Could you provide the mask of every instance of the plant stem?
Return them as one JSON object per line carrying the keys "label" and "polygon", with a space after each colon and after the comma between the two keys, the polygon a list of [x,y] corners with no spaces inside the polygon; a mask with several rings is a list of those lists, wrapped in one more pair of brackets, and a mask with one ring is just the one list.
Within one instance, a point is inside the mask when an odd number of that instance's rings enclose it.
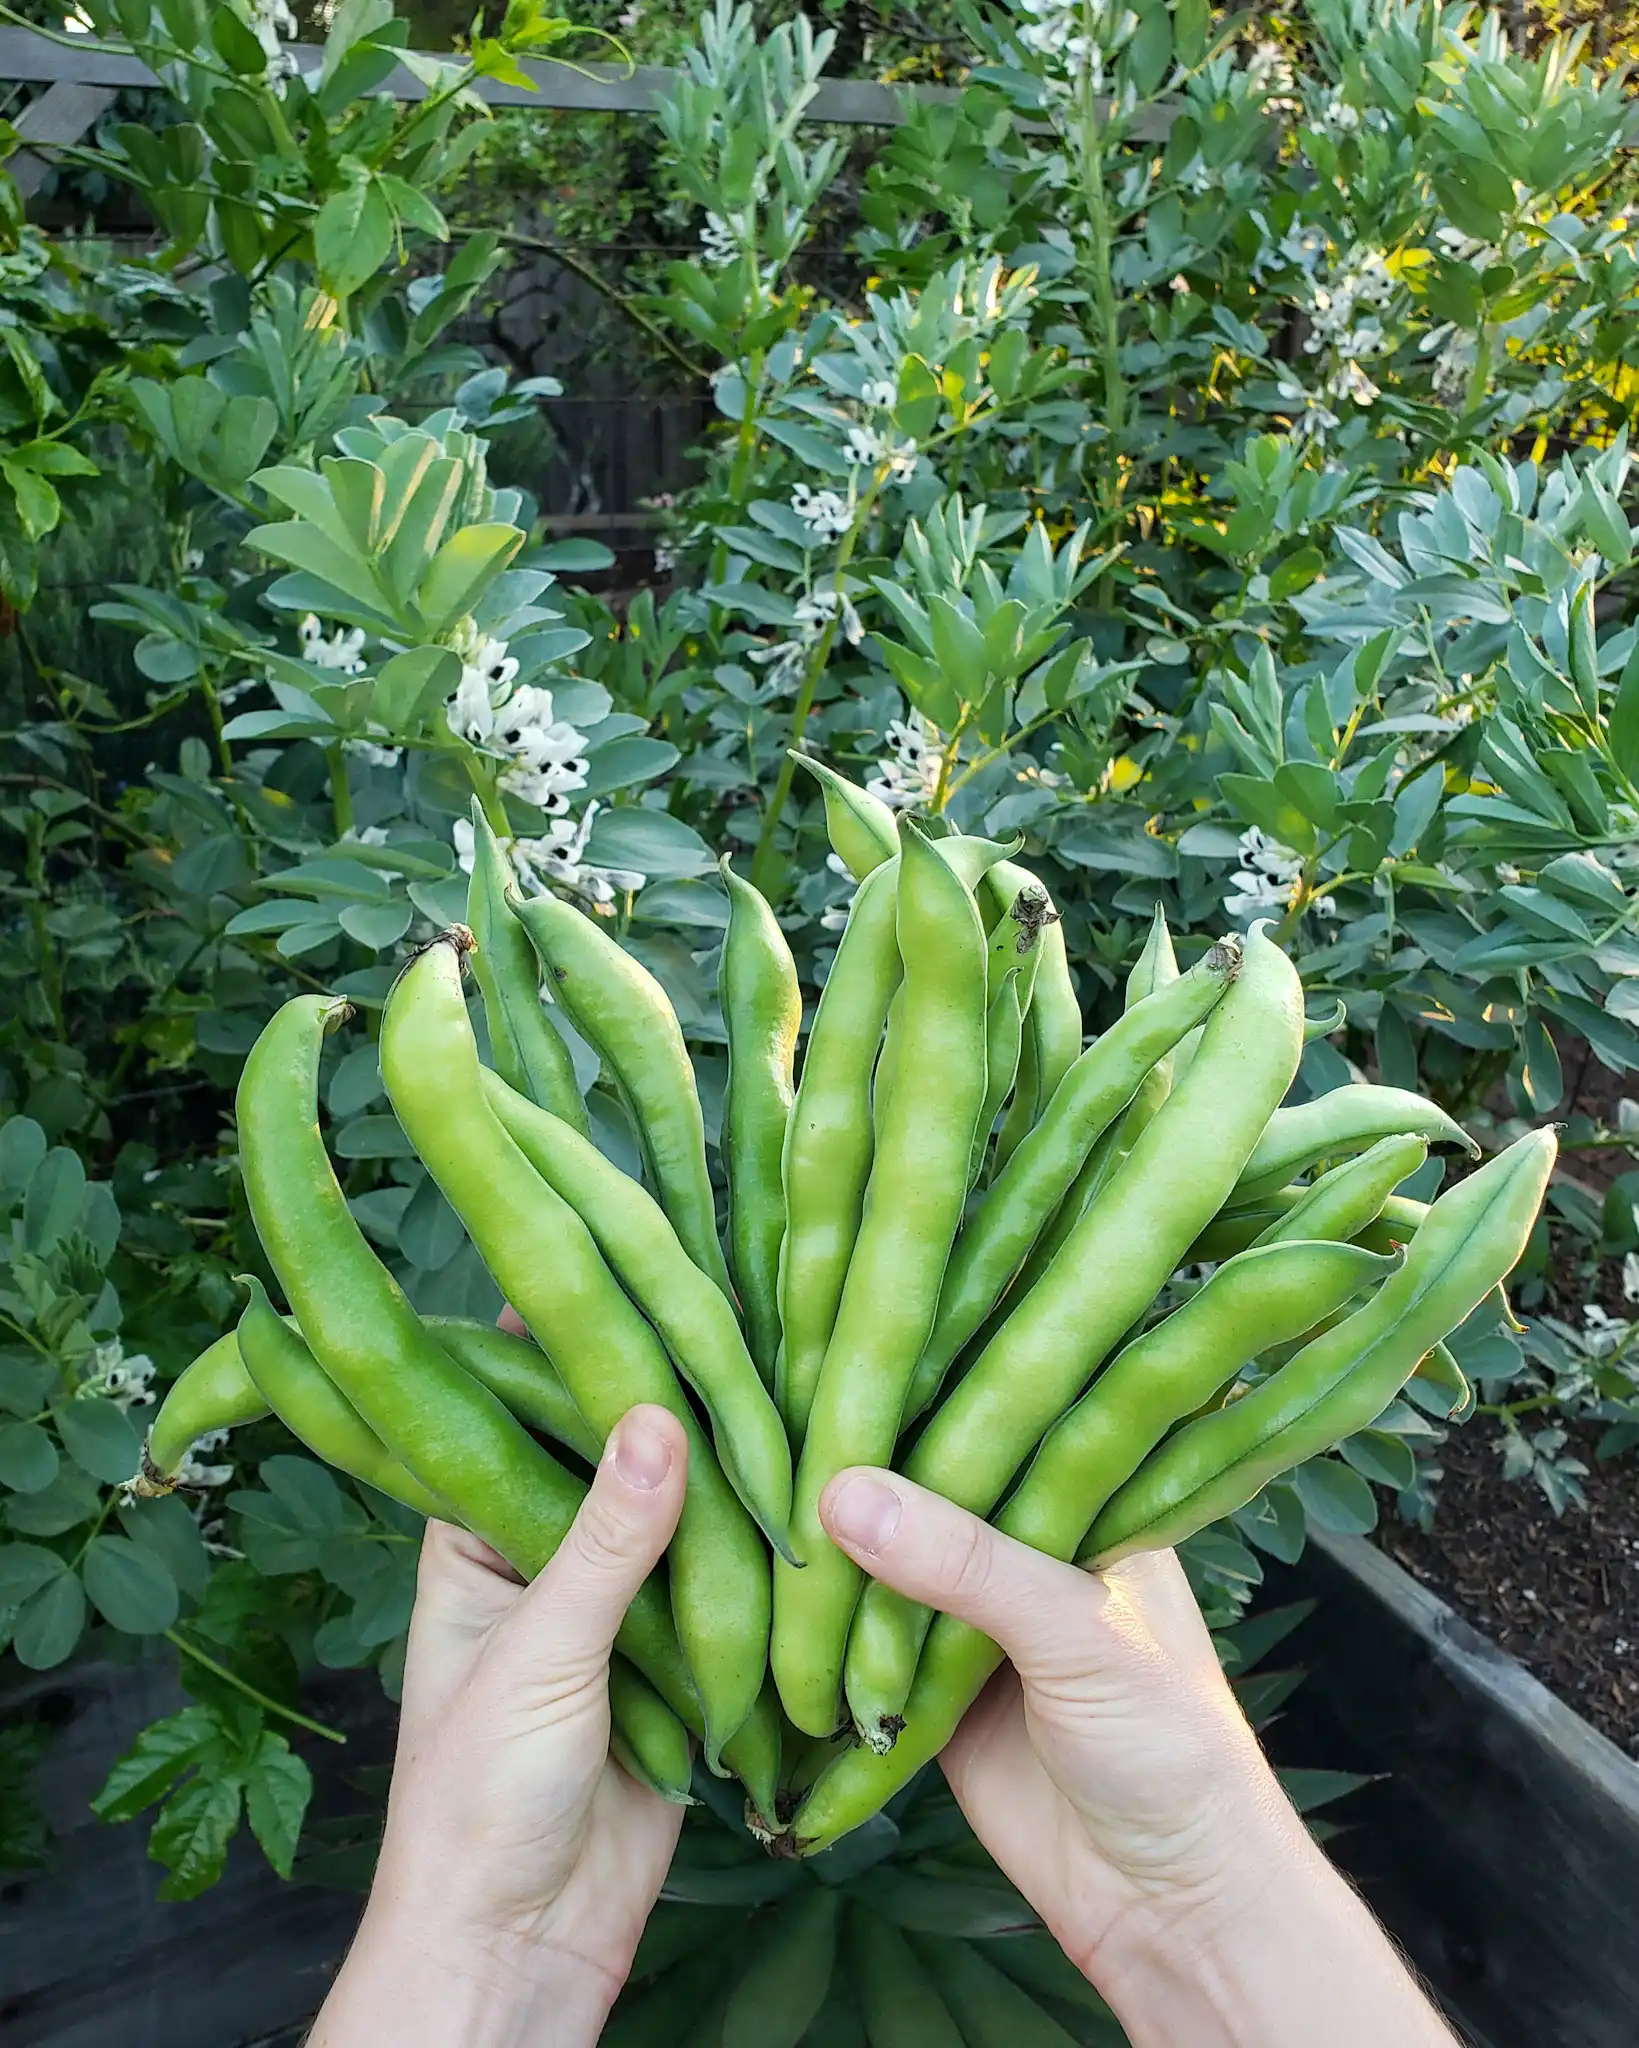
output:
{"label": "plant stem", "polygon": [[165,1631],[165,1638],[181,1652],[227,1683],[265,1711],[334,1743],[345,1745],[347,1738],[343,1733],[282,1704],[241,1679],[227,1667],[201,1650],[173,1628]]}
{"label": "plant stem", "polygon": [[324,750],[330,778],[334,824],[337,840],[344,838],[353,830],[354,816],[345,755],[340,742],[327,746]]}
{"label": "plant stem", "polygon": [[[817,691],[817,687],[841,620],[840,602],[825,626],[810,656],[793,707],[791,727],[785,752],[754,851],[750,876],[753,885],[767,894],[768,874],[773,860],[777,828],[794,780],[796,763],[794,758]],[[840,545],[832,573],[832,589],[840,594],[842,577],[886,478],[886,469],[877,470],[864,493],[851,524]]]}
{"label": "plant stem", "polygon": [[[507,230],[497,230],[498,238],[504,245],[550,256],[595,289],[617,307],[667,355],[694,378],[706,380],[708,372],[677,347],[661,327],[637,306],[634,300],[609,283],[594,268],[560,245],[541,238]],[[457,237],[475,235],[481,230],[452,227],[452,235]]]}

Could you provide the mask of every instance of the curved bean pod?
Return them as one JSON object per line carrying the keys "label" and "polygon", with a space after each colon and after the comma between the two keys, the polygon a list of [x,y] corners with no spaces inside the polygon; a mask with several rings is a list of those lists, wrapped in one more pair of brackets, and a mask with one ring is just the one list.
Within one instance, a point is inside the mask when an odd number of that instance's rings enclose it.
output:
{"label": "curved bean pod", "polygon": [[[1190,1299],[1120,1350],[1086,1394],[1050,1429],[997,1521],[997,1527],[1051,1556],[1070,1559],[1101,1508],[1170,1429],[1235,1377],[1266,1346],[1298,1335],[1400,1264],[1344,1244],[1291,1244],[1249,1251],[1224,1265]],[[873,1748],[888,1748],[898,1738],[932,1613],[875,1581],[856,1612],[845,1674],[850,1707],[862,1739]]]}
{"label": "curved bean pod", "polygon": [[776,1396],[794,1447],[802,1440],[859,1227],[872,1156],[872,1080],[887,1013],[901,974],[895,927],[899,867],[897,857],[865,878],[856,896],[812,1024],[788,1126],[782,1169],[787,1218],[779,1271],[782,1347],[776,1375]]}
{"label": "curved bean pod", "polygon": [[1558,1142],[1550,1130],[1525,1135],[1433,1204],[1402,1265],[1367,1305],[1319,1337],[1239,1401],[1178,1431],[1110,1500],[1094,1524],[1083,1554],[1102,1565],[1139,1550],[1170,1546],[1251,1500],[1273,1478],[1371,1424],[1430,1352],[1508,1275],[1524,1250],[1554,1163]]}
{"label": "curved bean pod", "polygon": [[716,1460],[655,1333],[621,1290],[581,1217],[540,1176],[489,1107],[460,981],[464,933],[446,934],[409,962],[389,995],[381,1023],[381,1066],[390,1099],[418,1154],[469,1232],[503,1294],[552,1358],[587,1422],[605,1437],[631,1405],[653,1401],[680,1417],[689,1436],[689,1473],[682,1516],[670,1551],[672,1610],[707,1721],[707,1761],[715,1765],[722,1744],[743,1722],[755,1701],[765,1658],[770,1597],[766,1553]]}
{"label": "curved bean pod", "polygon": [[1304,1103],[1275,1111],[1232,1194],[1232,1207],[1249,1206],[1324,1159],[1355,1153],[1382,1137],[1406,1133],[1460,1145],[1474,1158],[1480,1150],[1462,1126],[1431,1102],[1408,1091],[1361,1082],[1338,1088]]}
{"label": "curved bean pod", "polygon": [[444,1350],[475,1379],[498,1397],[523,1424],[548,1436],[594,1466],[600,1459],[604,1438],[589,1425],[551,1361],[535,1343],[490,1324],[464,1318],[428,1316],[422,1320]]}
{"label": "curved bean pod", "polygon": [[133,1496],[152,1498],[172,1493],[189,1450],[200,1437],[217,1430],[229,1430],[265,1418],[270,1409],[244,1367],[235,1332],[229,1331],[214,1341],[189,1364],[167,1390],[145,1439],[140,1472],[127,1484]]}
{"label": "curved bean pod", "polygon": [[939,1286],[965,1198],[967,1166],[985,1088],[984,1025],[985,939],[973,898],[933,843],[909,819],[902,824],[897,930],[904,971],[904,1041],[917,1051],[896,1077],[834,1328],[823,1365],[798,1469],[792,1524],[793,1545],[807,1567],[799,1573],[777,1560],[771,1659],[785,1713],[807,1735],[828,1734],[837,1721],[847,1629],[863,1578],[857,1565],[830,1543],[818,1516],[823,1485],[844,1465],[890,1460],[910,1380],[932,1324]]}
{"label": "curved bean pod", "polygon": [[[1093,1145],[1064,1198],[1028,1256],[1009,1292],[1021,1296],[1033,1287],[1077,1223],[1171,1092],[1177,1052],[1156,1060],[1124,1112]],[[1163,909],[1157,904],[1144,948],[1126,980],[1124,1008],[1130,1010],[1145,998],[1181,978]],[[987,1343],[994,1330],[987,1322],[976,1342]],[[997,1328],[1008,1299],[1005,1295],[999,1310],[993,1312],[991,1320]],[[1198,1039],[1204,1026],[1196,1026],[1184,1040]]]}
{"label": "curved bean pod", "polygon": [[296,1329],[276,1314],[260,1281],[253,1276],[239,1276],[251,1296],[236,1329],[240,1357],[252,1382],[273,1413],[316,1457],[423,1516],[449,1519],[451,1510],[395,1457],[330,1379]]}
{"label": "curved bean pod", "polygon": [[1430,1349],[1419,1362],[1412,1377],[1423,1381],[1446,1396],[1449,1404],[1446,1413],[1447,1421],[1463,1418],[1475,1399],[1474,1389],[1461,1365],[1446,1343],[1441,1342]]}
{"label": "curved bean pod", "polygon": [[1271,1223],[1253,1240],[1258,1246],[1291,1239],[1352,1239],[1378,1218],[1390,1193],[1427,1160],[1427,1141],[1417,1134],[1401,1134],[1381,1139],[1366,1151],[1323,1174],[1305,1190],[1302,1199]]}
{"label": "curved bean pod", "polygon": [[753,1363],[733,1311],[718,1289],[691,1261],[657,1202],[583,1137],[516,1093],[497,1075],[482,1070],[480,1079],[489,1108],[543,1181],[579,1216],[619,1280],[659,1334],[674,1362],[707,1409],[720,1463],[735,1491],[776,1548],[786,1550],[791,1495],[791,1456],[781,1419]]}
{"label": "curved bean pod", "polygon": [[733,1291],[716,1227],[715,1203],[706,1159],[704,1127],[694,1073],[675,1012],[659,981],[634,957],[576,908],[549,894],[524,900],[509,892],[507,900],[535,947],[555,998],[606,1065],[630,1106],[659,1200],[691,1257],[733,1301]]}
{"label": "curved bean pod", "polygon": [[987,942],[987,1006],[993,1003],[1008,972],[1020,972],[1020,1016],[1028,1014],[1041,955],[1040,937],[1051,907],[1047,892],[1037,886],[1021,891],[990,929]]}
{"label": "curved bean pod", "polygon": [[608,1679],[612,1753],[629,1775],[672,1804],[694,1805],[691,1788],[692,1760],[686,1728],[637,1670],[618,1655],[610,1660]]}
{"label": "curved bean pod", "polygon": [[[997,1139],[996,1166],[999,1170],[1050,1101],[1082,1049],[1082,1018],[1068,964],[1062,926],[1050,899],[1040,924],[1039,957],[1013,1105]],[[1038,880],[1016,862],[1003,859],[988,869],[983,883],[991,908],[999,915],[1007,915],[1024,891],[1047,894]]]}
{"label": "curved bean pod", "polygon": [[1093,1143],[1127,1106],[1154,1067],[1182,1037],[1216,1007],[1240,970],[1240,951],[1233,943],[1219,942],[1190,972],[1141,1000],[1075,1062],[1045,1113],[994,1177],[985,1196],[959,1235],[944,1277],[937,1316],[913,1384],[912,1403],[921,1408],[934,1398],[951,1363],[992,1309],[1069,1190]]}
{"label": "curved bean pod", "polygon": [[[429,1332],[366,1241],[344,1198],[320,1137],[317,1116],[320,1050],[326,1030],[349,1014],[350,1006],[318,995],[289,1000],[264,1029],[246,1062],[236,1095],[242,1171],[251,1213],[266,1253],[308,1344],[325,1371],[388,1449],[448,1503],[453,1514],[529,1579],[539,1572],[566,1534],[586,1489],[542,1449],[499,1400],[462,1370]],[[659,1580],[643,1587],[623,1622],[617,1643],[683,1717],[699,1710]]]}
{"label": "curved bean pod", "polygon": [[1015,968],[1008,970],[994,999],[990,1002],[986,1017],[986,1094],[975,1129],[974,1142],[968,1170],[968,1185],[971,1189],[984,1169],[991,1134],[996,1118],[1014,1086],[1018,1068],[1023,1027],[1020,1003],[1021,970]]}
{"label": "curved bean pod", "polygon": [[828,838],[832,849],[858,883],[878,866],[896,857],[899,851],[895,812],[875,796],[811,756],[791,748],[790,757],[819,781],[824,803]]}
{"label": "curved bean pod", "polygon": [[766,1385],[772,1383],[779,1341],[778,1268],[786,1221],[781,1159],[794,1092],[793,1064],[803,1008],[796,969],[779,922],[761,893],[734,873],[726,856],[720,865],[729,894],[730,916],[719,971],[719,994],[727,1033],[728,1075],[724,1100],[721,1149],[728,1179],[729,1263],[745,1319],[747,1344]]}
{"label": "curved bean pod", "polygon": [[505,900],[513,879],[509,864],[476,798],[472,806],[474,860],[468,895],[467,920],[475,941],[470,963],[483,1000],[494,1066],[515,1089],[586,1134],[590,1126],[568,1047],[542,1008],[539,960],[527,934]]}
{"label": "curved bean pod", "polygon": [[1301,1051],[1301,987],[1287,957],[1255,926],[1245,945],[1240,972],[1211,1013],[1199,1057],[1070,1235],[1049,1268],[937,1411],[905,1465],[909,1475],[977,1512],[988,1513],[1026,1455],[1084,1386],[1101,1358],[1148,1306],[1204,1223],[1216,1212],[1296,1070]]}

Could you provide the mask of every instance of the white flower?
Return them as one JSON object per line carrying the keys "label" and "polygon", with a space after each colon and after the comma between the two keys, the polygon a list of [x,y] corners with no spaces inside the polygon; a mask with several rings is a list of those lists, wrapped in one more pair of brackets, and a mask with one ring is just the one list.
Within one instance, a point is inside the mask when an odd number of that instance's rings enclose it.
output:
{"label": "white flower", "polygon": [[402,748],[382,745],[365,738],[349,738],[343,742],[343,751],[371,766],[393,767],[401,760]]}
{"label": "white flower", "polygon": [[635,28],[642,19],[645,11],[641,0],[631,0],[631,4],[625,7],[616,18],[617,27],[628,30]]}
{"label": "white flower", "polygon": [[[536,893],[551,881],[589,897],[595,910],[609,911],[618,893],[642,889],[647,876],[634,871],[601,868],[585,864],[583,857],[595,817],[601,806],[594,800],[580,819],[554,818],[544,836],[501,842],[521,888]],[[468,819],[458,819],[452,822],[452,840],[461,870],[470,874],[474,864],[474,827]]]}
{"label": "white flower", "polygon": [[342,835],[343,841],[368,846],[381,846],[387,844],[389,835],[386,827],[381,826],[368,826],[361,828],[354,828]]}
{"label": "white flower", "polygon": [[1591,1331],[1603,1334],[1613,1332],[1624,1332],[1627,1325],[1610,1316],[1599,1304],[1588,1303],[1584,1305],[1583,1312],[1585,1325]]}
{"label": "white flower", "polygon": [[1361,125],[1361,113],[1344,99],[1341,88],[1333,90],[1322,102],[1317,112],[1318,126],[1338,136],[1355,132]]}
{"label": "white flower", "polygon": [[653,571],[657,576],[670,575],[676,568],[676,559],[673,550],[663,543],[657,543],[653,550]]}
{"label": "white flower", "polygon": [[1312,437],[1318,441],[1339,424],[1339,416],[1326,405],[1320,394],[1309,392],[1291,379],[1281,379],[1276,388],[1283,403],[1293,414],[1293,432],[1300,441]]}
{"label": "white flower", "polygon": [[890,409],[897,403],[897,387],[891,379],[876,379],[865,382],[860,393],[860,403],[868,409],[877,410]]}
{"label": "white flower", "polygon": [[1473,372],[1477,353],[1476,337],[1457,328],[1454,323],[1448,322],[1434,328],[1420,342],[1420,353],[1434,353],[1432,372],[1434,394],[1444,405],[1455,406],[1463,401]]}
{"label": "white flower", "polygon": [[1622,1266],[1622,1283],[1624,1299],[1632,1303],[1639,1303],[1639,1252],[1631,1252],[1625,1256]]}
{"label": "white flower", "polygon": [[852,522],[852,512],[844,498],[836,491],[827,489],[816,492],[804,481],[794,487],[790,502],[791,508],[808,527],[816,539],[820,541],[837,539],[847,532]]}
{"label": "white flower", "polygon": [[302,659],[311,665],[348,674],[360,674],[365,666],[362,656],[365,637],[362,629],[339,629],[327,639],[318,616],[310,613],[302,618],[298,627],[298,636],[302,643]]}
{"label": "white flower", "polygon": [[1207,164],[1203,156],[1197,153],[1184,167],[1179,174],[1179,183],[1187,190],[1198,195],[1211,190],[1218,181],[1217,173]]}
{"label": "white flower", "polygon": [[298,23],[286,0],[251,0],[250,25],[266,57],[266,73],[277,91],[282,93],[284,83],[298,68],[294,54],[283,47],[285,41],[294,39],[298,33]]}
{"label": "white flower", "polygon": [[710,265],[722,265],[734,260],[739,253],[739,245],[733,231],[720,215],[708,211],[700,232],[701,259]]}
{"label": "white flower", "polygon": [[913,708],[904,720],[890,721],[885,737],[890,754],[879,763],[878,774],[866,782],[866,789],[894,809],[904,809],[931,801],[937,789],[942,756],[938,733]]}
{"label": "white flower", "polygon": [[207,1432],[195,1441],[183,1458],[177,1470],[176,1481],[179,1486],[190,1489],[208,1489],[221,1486],[234,1477],[234,1468],[231,1464],[207,1465],[202,1462],[204,1455],[221,1447],[228,1439],[229,1432],[224,1428]]}
{"label": "white flower", "polygon": [[863,467],[886,466],[891,478],[902,479],[914,473],[918,454],[914,443],[906,440],[895,440],[866,426],[856,425],[849,429],[845,443],[845,452],[852,465]]}
{"label": "white flower", "polygon": [[96,1347],[91,1355],[90,1370],[76,1391],[76,1398],[102,1397],[125,1411],[136,1405],[145,1405],[154,1399],[152,1384],[156,1369],[151,1358],[144,1354],[124,1355],[121,1339],[115,1338]]}
{"label": "white flower", "polygon": [[1296,108],[1295,81],[1290,62],[1277,44],[1267,40],[1257,45],[1247,66],[1247,74],[1250,90],[1267,104],[1273,103]]}
{"label": "white flower", "polygon": [[1225,913],[1233,918],[1248,918],[1273,912],[1284,912],[1289,906],[1294,885],[1302,871],[1302,857],[1254,826],[1242,834],[1238,845],[1243,866],[1231,877],[1231,888],[1224,900]]}
{"label": "white flower", "polygon": [[1361,368],[1358,362],[1351,359],[1343,363],[1331,373],[1326,382],[1326,389],[1329,395],[1339,399],[1352,398],[1359,407],[1368,406],[1380,396],[1380,388]]}
{"label": "white flower", "polygon": [[829,906],[821,913],[820,924],[822,929],[831,932],[841,932],[845,929],[849,921],[851,906],[851,902]]}

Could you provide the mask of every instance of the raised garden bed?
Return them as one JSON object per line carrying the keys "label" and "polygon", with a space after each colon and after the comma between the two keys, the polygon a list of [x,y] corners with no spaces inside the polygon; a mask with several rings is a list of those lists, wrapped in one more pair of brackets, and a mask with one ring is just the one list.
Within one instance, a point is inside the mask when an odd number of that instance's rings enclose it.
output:
{"label": "raised garden bed", "polygon": [[1321,1538],[1278,1583],[1278,1597],[1312,1594],[1319,1603],[1295,1642],[1310,1671],[1276,1745],[1382,1775],[1353,1802],[1353,1825],[1332,1848],[1446,2006],[1482,2048],[1633,2048],[1639,2005],[1639,1943],[1634,1940],[1634,1899],[1639,1896],[1639,1766],[1427,1587],[1361,1538]]}

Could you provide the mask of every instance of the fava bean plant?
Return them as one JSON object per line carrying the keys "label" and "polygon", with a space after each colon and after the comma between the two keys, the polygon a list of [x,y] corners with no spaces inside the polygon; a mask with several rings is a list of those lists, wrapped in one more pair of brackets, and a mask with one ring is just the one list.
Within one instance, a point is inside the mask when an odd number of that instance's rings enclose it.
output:
{"label": "fava bean plant", "polygon": [[[94,5],[87,18],[175,81],[63,156],[62,175],[127,187],[159,224],[153,256],[44,237],[6,189],[0,477],[7,778],[0,1172],[12,1222],[0,1308],[0,1609],[18,1662],[53,1669],[94,1629],[128,1651],[169,1638],[195,1702],[142,1737],[103,1795],[111,1819],[160,1805],[153,1847],[177,1896],[211,1883],[240,1815],[288,1870],[318,1743],[299,1685],[316,1664],[398,1673],[417,1521],[387,1487],[334,1479],[267,1416],[184,1468],[201,1490],[148,1501],[119,1495],[162,1388],[234,1323],[258,1253],[232,1100],[253,1044],[293,996],[352,1004],[357,1018],[318,1055],[327,1136],[349,1214],[441,1351],[535,1432],[562,1433],[519,1403],[517,1350],[481,1335],[501,1296],[463,1211],[383,1077],[382,1006],[410,949],[468,922],[477,1054],[518,1095],[581,1111],[598,1160],[649,1185],[694,1272],[722,1245],[760,1386],[781,1347],[817,1388],[828,1281],[785,1298],[768,1210],[734,1200],[725,1158],[775,1164],[768,1120],[793,1027],[807,1076],[823,988],[874,902],[798,754],[958,839],[1011,842],[1055,911],[1065,977],[987,1003],[986,1101],[1019,1004],[1020,1086],[992,1105],[1000,1173],[1024,1159],[1047,1078],[1115,1029],[1159,906],[1187,961],[1271,916],[1313,1010],[1290,1105],[1369,1084],[1430,1095],[1496,1150],[1567,1106],[1566,1056],[1579,1042],[1618,1074],[1634,1061],[1632,871],[1639,750],[1626,443],[1634,360],[1627,102],[1617,80],[1568,43],[1521,58],[1490,14],[1426,5],[1313,5],[1300,34],[1198,5],[992,7],[952,26],[940,62],[960,95],[850,144],[799,118],[832,52],[828,30],[723,6],[705,18],[648,136],[671,263],[655,267],[623,343],[713,398],[697,482],[666,513],[649,588],[608,598],[576,586],[608,552],[546,537],[518,453],[553,380],[511,378],[464,339],[506,256],[507,135],[470,89],[533,54],[599,54],[523,4],[397,108],[378,95],[407,38],[386,0],[339,6],[318,68],[304,73],[265,6]],[[579,913],[665,991],[705,1140],[680,1207],[591,1021],[522,999],[509,887],[537,923]],[[1211,1620],[1235,1627],[1267,1553],[1294,1555],[1306,1521],[1369,1528],[1373,1481],[1424,1499],[1447,1374],[1184,1549]],[[1483,1309],[1453,1341],[1493,1407],[1571,1384]],[[899,1805],[847,1838],[854,1856],[925,1857]],[[743,1001],[770,1017],[749,1081],[726,1019]],[[531,1169],[591,1230],[597,1180],[560,1185],[537,1156]],[[854,1061],[853,1173],[875,1150]],[[699,1338],[647,1320],[709,1410],[679,1351]],[[728,1454],[718,1536],[744,1497]],[[1584,1122],[1569,1141],[1616,1146],[1623,1129]],[[1430,1161],[1388,1203],[1437,1194]],[[712,1323],[692,1282],[668,1309]]]}

